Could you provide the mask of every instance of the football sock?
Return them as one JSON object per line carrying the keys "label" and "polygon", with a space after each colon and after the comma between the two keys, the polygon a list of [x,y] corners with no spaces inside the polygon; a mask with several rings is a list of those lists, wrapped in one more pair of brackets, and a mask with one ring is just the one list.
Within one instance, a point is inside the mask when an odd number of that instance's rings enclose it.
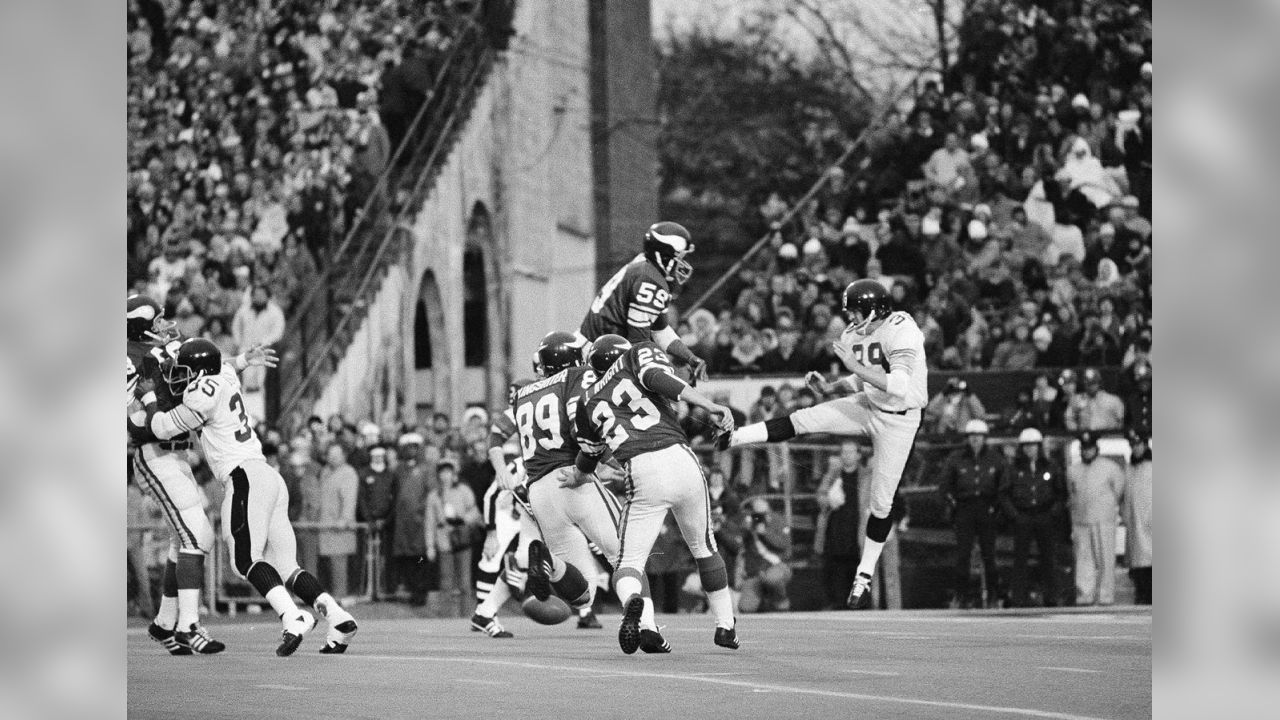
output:
{"label": "football sock", "polygon": [[792,422],[790,414],[782,417],[769,420],[764,423],[765,428],[767,432],[768,441],[773,442],[785,441],[794,438],[797,432]]}
{"label": "football sock", "polygon": [[487,597],[493,590],[499,573],[495,571],[488,571],[478,568],[475,571],[475,584],[476,601],[477,605],[483,603]]}
{"label": "football sock", "polygon": [[324,592],[322,587],[315,576],[303,569],[297,569],[289,579],[288,586],[306,605],[316,607],[317,601]]}
{"label": "football sock", "polygon": [[527,570],[519,567],[514,561],[506,564],[502,577],[505,583],[509,585],[513,594],[520,594],[524,592],[525,587],[527,580]]}
{"label": "football sock", "polygon": [[733,605],[732,596],[728,588],[727,570],[722,557],[716,552],[709,557],[695,559],[703,588],[706,593],[709,607],[718,627],[730,628],[734,627]]}
{"label": "football sock", "polygon": [[248,580],[269,603],[278,616],[282,617],[287,614],[296,613],[298,609],[275,568],[266,562],[259,561],[254,563],[246,574]]}
{"label": "football sock", "polygon": [[176,571],[176,563],[170,560],[165,563],[165,568],[162,578],[162,594],[159,608],[155,620],[156,624],[163,628],[170,629],[174,628],[177,622],[178,606],[178,591]]}
{"label": "football sock", "polygon": [[643,573],[640,577],[642,588],[643,607],[640,620],[640,627],[652,630],[657,630],[655,611],[655,606],[651,594],[651,590],[647,575]]}
{"label": "football sock", "polygon": [[749,425],[743,426],[732,433],[730,439],[730,447],[746,444],[767,442],[768,438],[768,434],[766,429],[764,423],[755,423]]}
{"label": "football sock", "polygon": [[506,582],[498,582],[493,585],[492,589],[478,606],[475,613],[487,618],[491,618],[495,616],[502,606],[512,596],[512,590],[510,585]]}
{"label": "football sock", "polygon": [[548,556],[550,557],[551,571],[549,579],[554,583],[564,578],[566,572],[569,566],[564,560],[554,555],[547,551]]}
{"label": "football sock", "polygon": [[892,522],[888,517],[882,518],[873,515],[869,515],[866,526],[866,539],[862,552],[862,556],[858,566],[858,572],[874,577],[877,563],[892,526]]}
{"label": "football sock", "polygon": [[631,597],[643,594],[642,573],[636,569],[623,567],[616,571],[614,577],[615,593],[624,606]]}
{"label": "football sock", "polygon": [[177,599],[177,622],[180,629],[185,630],[199,621],[199,599],[204,569],[204,553],[180,552],[176,565]]}
{"label": "football sock", "polygon": [[565,563],[565,567],[561,578],[552,582],[552,586],[556,594],[574,608],[590,607],[591,596],[590,587],[586,579],[575,566]]}

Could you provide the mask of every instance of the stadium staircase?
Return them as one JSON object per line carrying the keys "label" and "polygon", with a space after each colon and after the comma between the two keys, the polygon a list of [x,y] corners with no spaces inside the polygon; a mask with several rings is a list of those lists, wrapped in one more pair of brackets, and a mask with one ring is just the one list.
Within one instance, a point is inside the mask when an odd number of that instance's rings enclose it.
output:
{"label": "stadium staircase", "polygon": [[490,74],[498,51],[493,47],[481,14],[477,11],[463,26],[438,70],[431,90],[370,194],[353,217],[350,227],[325,259],[316,282],[288,314],[285,337],[279,346],[281,361],[277,387],[267,389],[267,420],[278,427],[294,430],[304,422],[369,313],[369,305],[391,266],[411,253],[410,223],[434,188],[437,177],[447,161]]}

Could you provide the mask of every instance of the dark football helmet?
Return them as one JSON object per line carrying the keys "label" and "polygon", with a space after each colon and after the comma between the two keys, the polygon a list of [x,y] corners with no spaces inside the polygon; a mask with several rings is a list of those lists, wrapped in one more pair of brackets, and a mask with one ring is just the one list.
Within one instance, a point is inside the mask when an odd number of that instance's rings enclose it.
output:
{"label": "dark football helmet", "polygon": [[583,353],[585,346],[585,338],[568,332],[558,331],[549,332],[541,341],[537,353],[537,363],[545,377],[549,377],[558,373],[567,368],[579,366],[584,362]]}
{"label": "dark football helmet", "polygon": [[631,347],[631,343],[621,336],[613,334],[607,334],[600,337],[593,342],[588,353],[588,361],[594,371],[598,374],[603,374]]}
{"label": "dark football helmet", "polygon": [[190,384],[206,376],[215,376],[220,373],[222,362],[221,352],[212,341],[202,338],[192,338],[181,342],[172,361],[164,368],[164,378],[172,393],[177,397],[181,397]]}
{"label": "dark football helmet", "polygon": [[128,297],[126,318],[127,330],[127,340],[144,342],[153,341],[164,343],[177,337],[176,322],[165,320],[163,307],[156,301],[148,296],[136,294]]}
{"label": "dark football helmet", "polygon": [[880,282],[870,279],[862,279],[850,283],[846,288],[843,295],[843,310],[846,320],[858,334],[865,335],[872,323],[886,318],[893,312],[890,294]]}
{"label": "dark football helmet", "polygon": [[650,225],[644,237],[643,250],[645,257],[663,271],[665,279],[684,285],[692,274],[693,268],[684,258],[694,251],[690,233],[681,224],[663,221]]}
{"label": "dark football helmet", "polygon": [[534,382],[534,381],[530,379],[521,378],[512,381],[508,389],[508,405],[514,405],[516,395],[520,389]]}

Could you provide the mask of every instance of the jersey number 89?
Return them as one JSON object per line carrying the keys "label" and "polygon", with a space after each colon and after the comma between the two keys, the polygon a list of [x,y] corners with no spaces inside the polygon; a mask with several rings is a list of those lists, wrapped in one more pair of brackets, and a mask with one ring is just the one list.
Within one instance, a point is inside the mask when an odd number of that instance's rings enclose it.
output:
{"label": "jersey number 89", "polygon": [[[564,442],[560,432],[556,396],[548,393],[535,402],[526,402],[519,405],[515,414],[519,434],[522,456],[527,460],[531,458],[535,451],[535,442],[544,449],[551,450],[563,447]],[[546,437],[535,438],[535,426],[546,434]]]}

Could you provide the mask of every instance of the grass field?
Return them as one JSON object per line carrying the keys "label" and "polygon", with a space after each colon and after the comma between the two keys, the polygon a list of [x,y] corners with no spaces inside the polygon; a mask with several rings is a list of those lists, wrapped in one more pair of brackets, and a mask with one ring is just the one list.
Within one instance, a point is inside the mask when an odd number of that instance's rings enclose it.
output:
{"label": "grass field", "polygon": [[671,655],[622,655],[616,641],[617,615],[601,615],[605,630],[577,630],[572,622],[545,628],[520,617],[502,617],[514,640],[495,640],[469,630],[465,620],[403,618],[369,619],[378,609],[356,607],[362,626],[347,655],[322,657],[323,621],[292,658],[276,658],[279,624],[261,616],[206,623],[229,650],[217,656],[170,657],[147,638],[143,625],[131,624],[128,630],[129,717],[143,718],[555,718],[855,718],[1150,718],[1151,616],[1148,611],[1082,612],[987,612],[912,611],[769,614],[739,619],[740,651],[714,647],[709,615],[658,616],[675,651]]}

